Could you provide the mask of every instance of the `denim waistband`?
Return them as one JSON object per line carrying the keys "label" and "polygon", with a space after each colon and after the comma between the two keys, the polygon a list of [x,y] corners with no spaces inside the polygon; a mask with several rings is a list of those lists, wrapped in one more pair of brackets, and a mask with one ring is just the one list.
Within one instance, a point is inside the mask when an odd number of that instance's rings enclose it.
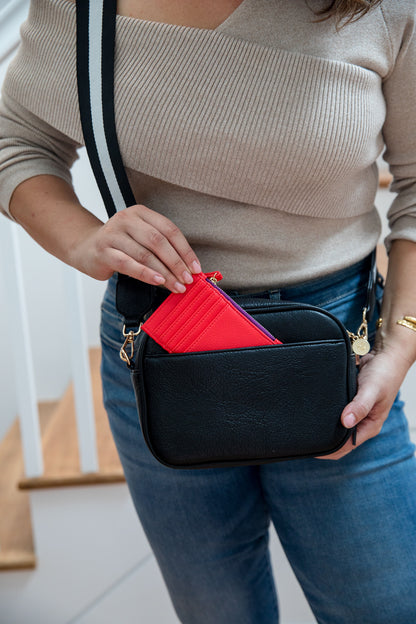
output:
{"label": "denim waistband", "polygon": [[[371,264],[371,254],[365,258],[345,268],[330,274],[324,277],[306,281],[292,286],[287,286],[280,288],[276,286],[260,291],[250,291],[245,288],[244,292],[231,289],[223,289],[229,295],[241,302],[245,299],[259,298],[263,299],[295,301],[323,306],[326,301],[333,300],[354,291],[367,286]],[[115,299],[116,292],[117,274],[115,273],[109,281],[107,288],[107,295]],[[166,297],[171,293],[167,290]]]}
{"label": "denim waistband", "polygon": [[280,288],[277,286],[261,291],[251,292],[247,290],[243,292],[236,290],[226,290],[227,293],[234,298],[262,298],[278,300],[301,301],[306,302],[310,301],[324,303],[327,297],[334,298],[338,293],[340,297],[351,291],[366,287],[368,282],[371,265],[371,253],[365,258],[357,262],[350,266],[323,277],[310,280],[291,286],[287,286]]}

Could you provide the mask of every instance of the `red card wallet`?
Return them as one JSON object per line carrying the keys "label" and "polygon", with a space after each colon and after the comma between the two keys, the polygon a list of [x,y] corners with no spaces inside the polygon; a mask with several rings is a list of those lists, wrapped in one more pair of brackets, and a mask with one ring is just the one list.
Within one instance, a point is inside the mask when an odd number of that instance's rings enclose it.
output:
{"label": "red card wallet", "polygon": [[282,343],[273,336],[223,291],[216,285],[216,281],[222,279],[220,271],[211,273],[201,273],[193,275],[193,283],[186,286],[186,292],[182,294],[171,293],[142,326],[143,330],[169,353],[215,350],[267,345],[278,345]]}

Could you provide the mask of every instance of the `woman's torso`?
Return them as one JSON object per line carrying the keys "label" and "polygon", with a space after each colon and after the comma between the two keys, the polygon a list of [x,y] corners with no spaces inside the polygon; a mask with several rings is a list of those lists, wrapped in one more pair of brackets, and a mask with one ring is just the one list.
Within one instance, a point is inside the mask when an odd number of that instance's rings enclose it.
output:
{"label": "woman's torso", "polygon": [[[377,242],[380,230],[373,200],[378,183],[375,162],[383,147],[381,131],[386,114],[381,81],[389,71],[391,60],[381,14],[374,12],[337,34],[331,23],[312,24],[313,15],[303,0],[238,0],[222,3],[223,13],[210,13],[210,27],[188,26],[182,13],[180,25],[165,23],[172,13],[155,12],[163,3],[156,3],[148,17],[130,15],[128,3],[119,5],[116,53],[116,116],[122,155],[138,202],[166,214],[184,231],[207,271],[219,269],[225,274],[224,287],[240,288],[290,284],[329,273],[363,258]],[[75,6],[67,0],[35,0],[28,25],[23,29],[24,44],[8,79],[8,92],[42,119],[76,141],[83,143],[76,100],[75,54]],[[39,90],[44,85],[42,96],[33,101],[33,93]]]}

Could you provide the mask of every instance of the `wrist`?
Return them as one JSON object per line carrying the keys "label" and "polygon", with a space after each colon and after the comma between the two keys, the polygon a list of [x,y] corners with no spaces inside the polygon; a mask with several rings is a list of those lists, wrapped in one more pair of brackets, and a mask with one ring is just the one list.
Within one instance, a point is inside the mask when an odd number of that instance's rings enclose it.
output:
{"label": "wrist", "polygon": [[93,257],[95,253],[94,237],[104,224],[98,219],[84,224],[82,231],[82,235],[76,237],[68,248],[66,262],[71,266],[81,272],[93,278],[96,278],[94,267],[95,263]]}
{"label": "wrist", "polygon": [[387,320],[381,317],[377,322],[377,331],[375,343],[375,351],[387,353],[399,361],[404,361],[410,367],[416,360],[416,318],[414,323],[406,319],[408,318],[415,318],[406,316]]}

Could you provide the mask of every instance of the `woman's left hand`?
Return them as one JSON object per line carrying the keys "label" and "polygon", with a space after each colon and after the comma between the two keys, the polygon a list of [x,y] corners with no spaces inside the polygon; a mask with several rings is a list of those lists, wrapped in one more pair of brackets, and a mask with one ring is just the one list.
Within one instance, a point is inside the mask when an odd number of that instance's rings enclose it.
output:
{"label": "woman's left hand", "polygon": [[397,352],[374,348],[370,353],[361,358],[358,379],[358,388],[356,396],[344,409],[341,415],[342,424],[349,429],[357,422],[356,446],[353,446],[351,437],[341,449],[329,455],[319,457],[319,459],[339,459],[367,440],[377,435],[387,417],[402,383],[411,364],[407,359]]}

